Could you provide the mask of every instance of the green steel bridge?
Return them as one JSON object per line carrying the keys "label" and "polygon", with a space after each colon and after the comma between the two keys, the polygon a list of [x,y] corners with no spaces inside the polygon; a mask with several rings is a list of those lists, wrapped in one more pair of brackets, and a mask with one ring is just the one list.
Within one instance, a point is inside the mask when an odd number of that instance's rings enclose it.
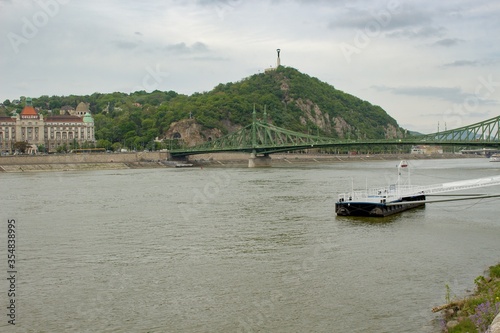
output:
{"label": "green steel bridge", "polygon": [[[225,136],[196,146],[169,150],[172,157],[185,157],[191,155],[221,152],[247,152],[256,155],[267,156],[274,153],[317,148],[338,147],[380,146],[397,145],[441,145],[483,148],[500,148],[500,116],[470,125],[441,132],[399,139],[370,139],[356,140],[332,138],[306,134],[290,131],[256,119],[255,108],[253,114],[253,122],[249,125]],[[264,112],[264,119],[268,118]]]}

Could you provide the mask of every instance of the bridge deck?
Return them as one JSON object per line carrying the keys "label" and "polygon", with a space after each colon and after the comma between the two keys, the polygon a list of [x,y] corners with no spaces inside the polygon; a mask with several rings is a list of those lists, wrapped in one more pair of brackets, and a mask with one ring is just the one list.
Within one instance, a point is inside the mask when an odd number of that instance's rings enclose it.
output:
{"label": "bridge deck", "polygon": [[386,139],[352,140],[317,136],[295,132],[266,123],[268,122],[256,121],[255,110],[253,123],[238,131],[194,147],[186,147],[170,150],[171,156],[185,156],[199,154],[219,152],[252,152],[265,155],[282,152],[315,148],[366,146],[413,145],[450,145],[468,147],[496,148],[500,147],[500,116],[486,120],[482,122],[447,131],[424,135],[398,139]]}

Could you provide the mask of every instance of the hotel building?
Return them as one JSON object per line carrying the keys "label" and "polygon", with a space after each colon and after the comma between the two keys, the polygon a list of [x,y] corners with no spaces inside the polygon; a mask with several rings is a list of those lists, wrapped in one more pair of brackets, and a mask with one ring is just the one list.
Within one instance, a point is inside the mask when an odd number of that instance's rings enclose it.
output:
{"label": "hotel building", "polygon": [[75,144],[81,145],[85,143],[95,143],[94,125],[94,121],[88,109],[88,105],[82,102],[77,107],[71,114],[54,115],[46,117],[38,113],[32,105],[32,98],[26,98],[26,104],[21,113],[15,116],[11,117],[0,116],[0,152],[6,152],[13,153],[15,150],[14,146],[15,142],[25,142],[30,146],[37,146],[44,145],[49,152],[55,152],[58,147],[66,145]]}

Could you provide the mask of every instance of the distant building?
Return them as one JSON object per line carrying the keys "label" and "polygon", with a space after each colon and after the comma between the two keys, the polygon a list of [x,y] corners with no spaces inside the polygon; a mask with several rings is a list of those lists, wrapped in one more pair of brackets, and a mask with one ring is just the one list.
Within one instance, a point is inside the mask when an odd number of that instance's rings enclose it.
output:
{"label": "distant building", "polygon": [[91,143],[95,143],[94,122],[93,118],[88,110],[88,105],[84,103],[80,103],[76,110],[67,110],[69,114],[56,115],[48,116],[46,119],[33,107],[31,98],[26,98],[26,104],[21,113],[11,117],[0,116],[0,152],[14,152],[14,142],[26,142],[30,145],[44,145],[46,149],[50,152],[56,151],[58,147],[65,145]]}
{"label": "distant building", "polygon": [[70,115],[75,115],[80,117],[84,117],[88,112],[90,115],[89,106],[87,103],[81,102],[80,102],[76,108],[77,109],[72,112],[70,112]]}
{"label": "distant building", "polygon": [[419,146],[413,146],[411,150],[411,153],[414,154],[423,154],[427,155],[434,154],[443,154],[443,150],[441,146],[417,145]]}
{"label": "distant building", "polygon": [[67,114],[69,115],[76,110],[71,106],[69,105],[64,105],[66,106],[61,107],[60,112],[61,115]]}

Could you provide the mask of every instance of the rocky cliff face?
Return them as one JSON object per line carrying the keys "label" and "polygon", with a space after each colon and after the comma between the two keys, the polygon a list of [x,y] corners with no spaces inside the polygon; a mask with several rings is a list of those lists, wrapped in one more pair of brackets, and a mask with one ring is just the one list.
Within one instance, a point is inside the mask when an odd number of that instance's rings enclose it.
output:
{"label": "rocky cliff face", "polygon": [[334,119],[334,129],[337,134],[339,138],[343,139],[345,138],[347,133],[349,133],[353,131],[353,127],[346,122],[342,117],[337,117],[335,118]]}
{"label": "rocky cliff face", "polygon": [[185,119],[178,122],[172,123],[167,131],[164,136],[165,139],[179,139],[184,141],[187,146],[193,146],[212,140],[216,139],[222,136],[222,132],[218,129],[204,129],[201,125],[197,123],[195,119]]}
{"label": "rocky cliff face", "polygon": [[396,128],[396,127],[391,124],[388,124],[385,129],[386,129],[385,138],[387,139],[402,138],[403,136],[402,132]]}
{"label": "rocky cliff face", "polygon": [[[304,115],[300,117],[300,122],[305,125],[309,122],[315,125],[327,134],[336,133],[339,138],[346,138],[348,133],[354,133],[354,127],[347,123],[346,120],[339,116],[331,119],[329,114],[327,112],[323,112],[318,105],[307,99],[308,100],[297,99],[294,103],[302,111]],[[391,124],[388,124],[384,127],[385,131],[385,139],[401,138],[403,136],[400,130]]]}
{"label": "rocky cliff face", "polygon": [[[288,105],[293,105],[301,110],[302,114],[299,118],[299,120],[302,125],[312,124],[321,129],[326,136],[336,136],[341,139],[349,137],[354,138],[354,133],[362,137],[366,138],[366,134],[356,132],[356,124],[350,124],[343,116],[332,116],[334,110],[324,110],[312,100],[308,98],[293,98],[290,93],[290,78],[280,74],[278,78],[280,89],[283,93],[282,102],[284,102]],[[389,123],[385,125],[379,124],[379,126],[382,126],[385,133],[385,138],[390,139],[403,137],[401,130],[397,127]]]}
{"label": "rocky cliff face", "polygon": [[304,125],[309,121],[322,130],[327,133],[331,133],[332,129],[330,118],[328,113],[323,113],[320,109],[318,105],[309,100],[299,99],[295,101],[296,106],[300,108],[305,115],[300,117],[300,122]]}

